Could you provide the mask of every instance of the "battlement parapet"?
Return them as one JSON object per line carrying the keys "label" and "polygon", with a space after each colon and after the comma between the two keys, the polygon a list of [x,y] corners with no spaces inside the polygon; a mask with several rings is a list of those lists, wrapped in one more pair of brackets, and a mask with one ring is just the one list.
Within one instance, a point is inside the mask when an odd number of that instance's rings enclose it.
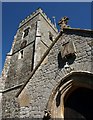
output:
{"label": "battlement parapet", "polygon": [[41,14],[50,25],[54,28],[57,33],[58,31],[58,30],[52,22],[48,17],[43,11],[41,8],[38,8],[37,10],[28,16],[23,20],[20,22],[19,27],[19,28],[25,24],[27,22],[36,16],[36,15]]}

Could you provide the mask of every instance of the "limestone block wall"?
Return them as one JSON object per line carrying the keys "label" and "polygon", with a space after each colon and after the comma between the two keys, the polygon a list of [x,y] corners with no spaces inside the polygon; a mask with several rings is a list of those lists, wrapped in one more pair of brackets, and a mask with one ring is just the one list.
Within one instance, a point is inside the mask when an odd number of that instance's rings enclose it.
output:
{"label": "limestone block wall", "polygon": [[[40,60],[43,55],[47,49],[48,49],[50,45],[50,44],[54,41],[50,40],[49,35],[49,33],[50,31],[53,36],[53,40],[55,40],[54,39],[56,36],[58,32],[58,30],[52,25],[51,25],[49,21],[51,21],[49,19],[45,18],[46,17],[42,14],[39,15],[39,20],[37,22],[36,37],[35,43],[35,47],[34,62],[34,69],[35,67]],[[47,62],[47,58],[46,58],[43,63],[45,64]]]}
{"label": "limestone block wall", "polygon": [[[57,30],[51,22],[47,17],[47,16],[42,13],[42,10],[35,12],[33,15],[25,19],[19,26],[19,28],[14,38],[14,41],[9,54],[8,52],[8,56],[10,57],[7,71],[7,75],[4,82],[6,82],[2,85],[4,85],[4,89],[2,94],[2,98],[1,101],[3,106],[2,111],[2,117],[4,118],[23,117],[29,117],[30,115],[30,111],[29,111],[29,115],[27,110],[30,110],[31,109],[27,106],[30,106],[30,95],[28,89],[24,92],[23,91],[23,95],[19,96],[19,97],[17,100],[15,96],[23,84],[28,78],[29,75],[37,63],[41,58],[41,57],[48,48],[48,47],[52,42],[53,41],[49,40],[49,29],[53,35],[56,36],[57,32]],[[30,28],[28,35],[25,37],[23,37],[24,33],[24,30],[28,28],[29,26]],[[21,45],[23,41],[27,41],[26,46],[22,48],[21,49]],[[21,54],[20,56],[21,51],[23,51],[23,56],[21,59]],[[48,63],[48,58],[43,63],[44,65],[47,61]],[[40,22],[41,24],[38,23]],[[42,41],[44,42],[41,42]]]}
{"label": "limestone block wall", "polygon": [[1,105],[2,99],[2,93],[0,93],[0,119],[2,119],[2,103]]}
{"label": "limestone block wall", "polygon": [[[31,20],[27,23],[20,27],[17,32],[13,46],[11,49],[11,57],[9,67],[10,65],[10,67],[7,74],[7,79],[5,85],[5,89],[10,88],[14,86],[22,84],[27,78],[30,72],[32,71],[33,67],[33,63],[34,47],[36,35],[36,21],[38,20],[38,16],[37,16]],[[24,30],[28,27],[30,27],[30,32],[29,30],[28,36],[27,36],[24,38],[22,38],[22,37]],[[25,41],[27,41],[26,46],[23,48],[21,48],[21,45],[23,41],[27,40]],[[20,53],[23,49],[23,58],[20,58]]]}
{"label": "limestone block wall", "polygon": [[2,111],[3,106],[2,102],[3,100],[3,96],[2,98],[3,94],[2,92],[4,91],[6,78],[7,78],[8,71],[10,67],[9,63],[10,65],[10,62],[11,56],[6,56],[6,59],[4,67],[2,71],[2,73],[0,77],[0,120],[1,120],[3,115],[2,114],[3,109]]}
{"label": "limestone block wall", "polygon": [[19,89],[13,89],[15,90],[6,91],[8,92],[3,92],[2,97],[2,118],[19,118],[20,117],[19,112],[20,111],[19,104],[17,101],[17,99],[15,97],[16,91],[17,93]]}
{"label": "limestone block wall", "polygon": [[73,41],[76,48],[76,58],[73,63],[73,64],[70,65],[71,68],[73,68],[72,71],[82,71],[91,72],[91,66],[92,62],[91,55],[91,46],[88,44],[90,44],[92,39],[89,35],[80,33],[76,32],[78,33],[69,34],[71,33],[64,33],[62,36],[54,46],[52,50],[50,52],[48,56],[48,61],[47,63],[42,65],[36,72],[32,78],[26,86],[19,96],[18,99],[22,96],[21,94],[24,94],[24,91],[28,91],[30,99],[29,104],[29,106],[27,103],[27,106],[25,105],[24,106],[24,110],[22,114],[22,112],[23,106],[22,108],[20,107],[21,112],[20,117],[26,117],[27,108],[25,108],[28,106],[29,107],[28,113],[29,111],[29,117],[38,118],[42,118],[44,114],[44,110],[45,110],[50,96],[52,93],[52,91],[56,86],[61,79],[65,76],[71,72],[64,68],[65,67],[60,68],[59,65],[58,61],[59,61],[58,55],[60,51],[60,48],[62,44],[62,40],[65,39],[71,39]]}
{"label": "limestone block wall", "polygon": [[[5,85],[5,89],[10,88],[14,86],[22,84],[27,78],[29,74],[36,65],[40,60],[42,56],[48,48],[49,46],[52,42],[49,38],[49,30],[53,35],[55,37],[57,33],[57,29],[52,27],[55,27],[51,25],[48,21],[46,17],[46,20],[42,13],[41,15],[40,13],[38,14],[28,21],[20,26],[17,32],[15,37],[14,38],[14,42],[9,54],[10,54],[11,57],[9,65],[10,66],[7,75],[7,79]],[[26,28],[30,27],[29,32],[27,36],[23,38],[23,33]],[[21,45],[23,41],[27,41],[26,46],[23,48],[21,48]],[[22,59],[18,59],[20,58],[20,54],[23,49],[23,57]],[[44,62],[44,65],[47,61],[47,58]]]}
{"label": "limestone block wall", "polygon": [[[36,22],[39,18],[39,15],[36,15],[38,16],[34,16],[36,17],[32,19],[26,23],[19,27],[19,28],[16,35],[16,41],[14,47],[12,51],[14,52],[12,53],[18,52],[16,51],[20,50],[20,46],[22,42],[22,41],[27,40],[27,43],[28,45],[35,40],[36,28]],[[24,39],[23,37],[23,34],[24,30],[28,28],[29,26],[30,28],[28,35],[28,37],[27,35]]]}
{"label": "limestone block wall", "polygon": [[33,49],[33,44],[29,45],[28,47],[24,48],[24,57],[22,59],[18,59],[19,52],[16,53],[12,55],[10,63],[10,68],[7,75],[7,79],[5,85],[5,89],[10,88],[14,86],[18,85],[22,83],[26,80],[27,75],[31,72],[32,61]]}
{"label": "limestone block wall", "polygon": [[[56,87],[60,80],[69,74],[70,72],[75,71],[75,72],[82,71],[90,73],[93,73],[93,68],[92,70],[93,62],[93,43],[92,45],[93,36],[91,36],[91,32],[86,30],[80,30],[68,29],[63,31],[64,33],[50,51],[49,53],[28,83],[24,88],[17,98],[16,99],[16,95],[25,81],[28,79],[29,74],[31,74],[31,72],[36,66],[45,52],[49,47],[52,42],[49,38],[49,33],[50,31],[53,35],[53,41],[54,39],[58,33],[57,29],[51,24],[51,22],[44,13],[43,14],[41,9],[35,13],[31,16],[24,20],[20,25],[16,35],[14,39],[14,41],[10,54],[7,69],[6,66],[3,72],[4,74],[3,78],[5,83],[2,83],[1,87],[4,91],[0,93],[0,101],[2,105],[0,103],[0,117],[7,118],[16,118],[14,117],[23,118],[27,117],[30,118],[43,118],[44,114],[44,109],[45,111],[50,95],[52,94],[52,90]],[[76,57],[73,61],[69,66],[70,70],[65,69],[65,64],[61,63],[63,62],[60,55],[62,45],[63,44],[61,43],[66,40],[72,40],[73,43],[75,48],[75,53]],[[24,30],[28,27],[30,27],[29,35],[24,38],[23,39],[23,34]],[[24,48],[20,48],[21,43],[26,40],[28,42]],[[19,59],[19,55],[21,50],[23,50],[23,58]]]}

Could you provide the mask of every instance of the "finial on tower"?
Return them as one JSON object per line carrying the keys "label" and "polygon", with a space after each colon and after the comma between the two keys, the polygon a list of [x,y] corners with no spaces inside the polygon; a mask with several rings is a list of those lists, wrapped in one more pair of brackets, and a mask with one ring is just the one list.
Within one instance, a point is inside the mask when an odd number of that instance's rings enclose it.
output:
{"label": "finial on tower", "polygon": [[53,18],[55,27],[56,27],[56,21],[55,16],[51,17]]}
{"label": "finial on tower", "polygon": [[65,16],[62,18],[61,19],[58,23],[58,26],[59,24],[62,31],[63,29],[64,28],[69,28],[71,26],[67,25],[69,18]]}

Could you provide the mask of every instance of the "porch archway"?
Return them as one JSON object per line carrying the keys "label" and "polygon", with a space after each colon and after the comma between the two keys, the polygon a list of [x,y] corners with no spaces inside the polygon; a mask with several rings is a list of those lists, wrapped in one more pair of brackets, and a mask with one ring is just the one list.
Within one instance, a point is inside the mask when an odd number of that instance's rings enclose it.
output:
{"label": "porch archway", "polygon": [[[86,90],[88,91],[92,91],[93,93],[93,75],[92,73],[82,72],[71,72],[70,74],[61,79],[57,86],[54,88],[51,94],[47,105],[47,109],[49,110],[51,114],[51,118],[62,118],[66,119],[66,109],[65,109],[68,99],[70,99],[71,93],[73,97],[74,90],[75,91],[78,89],[78,91],[78,92],[75,93],[78,93],[79,92],[79,88],[81,89],[82,88],[83,90],[83,87],[86,92]],[[84,95],[85,94],[88,93],[83,91]],[[92,102],[91,104],[93,104]]]}

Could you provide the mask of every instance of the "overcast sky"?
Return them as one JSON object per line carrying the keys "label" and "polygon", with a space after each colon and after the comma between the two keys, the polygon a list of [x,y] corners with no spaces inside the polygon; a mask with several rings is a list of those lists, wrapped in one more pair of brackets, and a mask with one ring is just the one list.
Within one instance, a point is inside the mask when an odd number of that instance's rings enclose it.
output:
{"label": "overcast sky", "polygon": [[53,18],[51,17],[55,16],[56,18],[56,22],[57,24],[60,19],[60,18],[64,16],[68,16],[70,20],[69,21],[69,25],[73,28],[90,29],[91,29],[91,3],[89,2],[70,2],[65,2],[67,3],[61,2],[42,2],[17,2],[13,3],[9,2],[4,2],[2,5],[2,68],[0,68],[0,72],[3,67],[6,56],[6,54],[10,51],[14,36],[16,33],[19,23],[24,19],[38,8],[41,7],[50,19],[53,21]]}

